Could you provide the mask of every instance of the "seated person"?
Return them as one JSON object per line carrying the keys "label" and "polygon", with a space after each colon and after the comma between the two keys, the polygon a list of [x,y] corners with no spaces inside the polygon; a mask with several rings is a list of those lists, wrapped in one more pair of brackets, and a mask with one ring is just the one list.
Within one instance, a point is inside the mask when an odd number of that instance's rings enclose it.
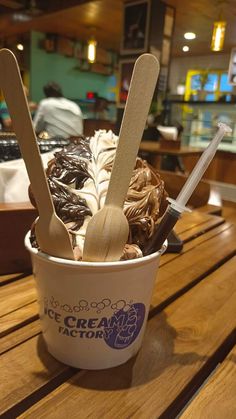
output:
{"label": "seated person", "polygon": [[[149,113],[147,120],[146,127],[143,134],[142,140],[153,141],[159,141],[163,138],[163,134],[156,128],[160,125],[167,126],[166,120],[165,109],[160,113]],[[180,156],[166,154],[161,157],[161,169],[169,171],[178,171],[185,174],[185,170],[182,159]],[[178,138],[180,138],[183,131],[183,126],[176,121],[172,126],[177,127]],[[148,160],[148,155],[146,156],[143,155],[142,157]]]}
{"label": "seated person", "polygon": [[39,134],[43,131],[46,131],[50,137],[60,137],[67,138],[83,134],[83,116],[80,108],[76,103],[63,97],[61,87],[53,82],[44,86],[44,93],[47,98],[40,101],[40,102],[33,121],[36,133]]}
{"label": "seated person", "polygon": [[2,131],[11,131],[12,129],[12,123],[11,118],[9,114],[7,106],[5,101],[2,101],[0,104],[0,121],[2,128],[1,126]]}
{"label": "seated person", "polygon": [[109,119],[109,110],[108,105],[109,101],[106,98],[97,96],[95,100],[94,110],[95,116],[96,114],[96,119],[100,119],[105,120]]}
{"label": "seated person", "polygon": [[28,88],[24,85],[23,87],[24,87],[25,94],[27,98],[28,102],[29,109],[31,114],[32,119],[33,118],[37,109],[37,105],[38,106],[36,102],[31,101],[29,98],[29,92]]}
{"label": "seated person", "polygon": [[[7,105],[5,101],[2,101],[0,104],[0,122],[2,126],[2,131],[13,131],[12,123],[10,115],[8,111]],[[24,85],[23,84],[24,91],[28,101],[28,105],[31,113],[32,118],[37,108],[37,104],[34,102],[29,100],[29,92],[28,88]]]}
{"label": "seated person", "polygon": [[[161,165],[161,169],[164,170],[171,171],[175,171],[183,173],[185,173],[185,168],[181,156],[173,155],[164,155],[162,158]],[[177,122],[173,125],[177,130],[177,138],[180,139],[181,139],[181,135],[183,131],[183,126]],[[162,137],[164,138],[163,135],[162,133]]]}

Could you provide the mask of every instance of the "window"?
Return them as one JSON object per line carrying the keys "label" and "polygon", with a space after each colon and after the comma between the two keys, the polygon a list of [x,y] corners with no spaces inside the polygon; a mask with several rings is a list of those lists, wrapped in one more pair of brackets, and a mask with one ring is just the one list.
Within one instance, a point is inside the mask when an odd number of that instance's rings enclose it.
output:
{"label": "window", "polygon": [[228,83],[228,72],[220,70],[211,71],[207,72],[207,71],[203,69],[201,70],[189,70],[187,74],[186,81],[185,100],[190,100],[197,101],[201,100],[210,101],[216,101],[220,100],[225,101],[230,101],[231,99],[230,93],[232,92],[233,86]]}

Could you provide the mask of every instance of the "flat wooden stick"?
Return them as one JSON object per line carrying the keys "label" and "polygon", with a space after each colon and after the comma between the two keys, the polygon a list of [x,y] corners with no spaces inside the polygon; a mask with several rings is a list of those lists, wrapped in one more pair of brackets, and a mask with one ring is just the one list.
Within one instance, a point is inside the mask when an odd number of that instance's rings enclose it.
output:
{"label": "flat wooden stick", "polygon": [[63,222],[56,215],[51,195],[46,177],[39,150],[26,97],[24,91],[20,73],[16,59],[13,53],[7,49],[2,49],[0,52],[0,84],[3,91],[10,114],[22,156],[24,160],[36,202],[40,217],[36,225],[36,234],[39,246],[45,252],[52,255],[65,258],[74,259],[73,252],[68,232]]}
{"label": "flat wooden stick", "polygon": [[104,207],[93,216],[88,225],[85,238],[83,259],[90,261],[106,261],[119,260],[122,254],[128,236],[129,230],[128,222],[123,212],[123,206],[134,167],[140,143],[145,126],[151,102],[159,73],[159,62],[152,54],[144,54],[136,60],[134,68],[123,118],[119,137],[119,141],[114,162]]}

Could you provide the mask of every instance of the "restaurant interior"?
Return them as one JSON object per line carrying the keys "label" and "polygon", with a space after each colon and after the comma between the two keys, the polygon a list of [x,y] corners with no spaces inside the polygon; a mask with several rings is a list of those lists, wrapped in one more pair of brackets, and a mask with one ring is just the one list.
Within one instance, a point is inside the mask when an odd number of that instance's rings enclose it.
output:
{"label": "restaurant interior", "polygon": [[[181,127],[181,145],[202,149],[208,144],[219,121],[229,124],[233,132],[225,137],[219,146],[219,150],[214,161],[204,177],[213,181],[235,185],[234,165],[235,161],[236,128],[234,113],[236,99],[234,77],[235,10],[236,6],[235,2],[218,0],[190,2],[186,1],[171,0],[164,2],[152,1],[147,11],[142,3],[103,0],[99,1],[9,1],[5,0],[0,2],[0,46],[10,48],[15,54],[18,60],[23,81],[28,88],[31,101],[37,104],[44,97],[43,86],[50,81],[54,81],[62,85],[64,96],[76,102],[82,110],[84,121],[84,135],[92,135],[95,129],[111,129],[118,135],[128,90],[125,84],[129,83],[135,59],[143,52],[151,52],[159,59],[161,66],[159,78],[142,140],[158,141],[162,134],[157,129],[157,125]],[[130,47],[125,35],[131,22],[131,29],[135,29],[135,15],[139,19],[143,12],[145,19],[143,45]],[[182,157],[183,163],[186,172],[192,169],[198,157],[191,154]],[[151,145],[146,143],[142,152],[145,157],[156,164],[159,157],[150,152]],[[235,191],[225,185],[223,192],[227,198],[234,199]],[[162,167],[173,170],[180,168],[162,158]],[[95,49],[96,58],[88,59],[88,44]],[[7,159],[2,145],[1,161]],[[217,34],[215,47],[213,40],[215,32]],[[12,146],[13,157],[17,150]]]}
{"label": "restaurant interior", "polygon": [[[0,282],[2,289],[0,296],[0,335],[3,339],[0,349],[4,361],[0,370],[7,383],[0,393],[0,413],[3,417],[42,418],[102,418],[106,419],[203,418],[235,418],[236,364],[235,306],[236,236],[236,0],[0,0]],[[107,291],[95,298],[91,292],[80,293],[80,301],[68,302],[70,298],[60,274],[51,274],[58,282],[61,294],[53,293],[54,282],[47,296],[44,281],[35,287],[33,275],[41,275],[45,268],[35,255],[34,242],[49,258],[48,264],[56,265],[56,259],[73,259],[73,264],[91,252],[103,252],[103,245],[98,249],[102,234],[106,237],[106,223],[93,224],[93,246],[79,248],[82,220],[75,207],[76,203],[91,216],[94,206],[83,207],[85,177],[69,158],[63,170],[60,161],[62,147],[70,148],[82,137],[100,139],[101,154],[111,137],[121,138],[119,147],[126,133],[128,139],[140,134],[134,141],[141,162],[135,167],[137,175],[141,163],[145,165],[140,185],[148,191],[140,205],[138,198],[130,217],[135,226],[122,246],[128,246],[137,235],[135,251],[140,250],[142,257],[158,250],[159,272],[148,305],[149,314],[144,314],[132,296],[122,299],[117,290],[115,316],[125,316],[132,309],[126,328],[118,327],[118,337],[109,329],[95,332],[95,320],[108,310],[105,303],[112,300]],[[148,66],[144,69],[140,92],[133,109],[133,126],[127,123],[128,107],[137,61],[144,54],[151,54],[160,69],[152,89]],[[66,129],[73,122],[63,123],[65,116],[50,130],[49,116],[42,122],[43,107],[49,99],[65,101],[75,114],[80,128]],[[73,345],[79,334],[85,338],[105,336],[106,346],[117,354],[107,353],[99,368],[100,347],[94,349],[91,362],[84,361],[91,352],[82,342],[82,361],[69,361],[74,355]],[[117,178],[104,206],[113,210],[122,194],[119,184],[128,172],[131,147],[125,144],[122,155],[117,146]],[[135,348],[127,359],[125,349],[137,341],[139,318],[146,318],[147,328],[140,353]],[[164,238],[148,253],[139,238],[153,227],[156,237],[160,231]],[[59,187],[63,177],[71,177],[68,184],[77,191],[74,200],[58,204],[63,195]],[[160,177],[164,182],[166,207],[158,194],[158,208],[149,184]],[[45,217],[47,232],[40,237],[37,217],[44,219],[42,209],[53,212],[53,220]],[[109,244],[110,250],[117,247],[122,230],[120,224]],[[119,212],[113,212],[109,226],[111,232],[119,217]],[[16,73],[6,66],[15,55],[17,63]],[[150,210],[159,215],[159,222],[147,221]],[[59,339],[50,332],[52,322],[59,327]],[[136,211],[139,205],[146,215],[136,221]],[[50,233],[54,238],[55,253],[49,251]],[[63,230],[69,252],[62,252]],[[48,86],[58,89],[59,94],[46,94]],[[58,190],[52,182],[52,177],[60,175]],[[46,197],[38,201],[41,188],[47,190]],[[95,312],[87,324],[81,317],[87,318],[89,310]],[[82,329],[90,325],[91,331],[77,331],[81,320]],[[118,259],[84,259],[88,261],[120,260],[121,252]],[[43,311],[39,322],[37,298]],[[48,179],[39,173],[41,167],[47,170]],[[31,228],[30,245],[24,236]],[[27,142],[37,145],[37,152],[27,146]],[[83,161],[88,150],[82,142]],[[130,200],[142,190],[134,188]],[[77,214],[72,222],[66,213]],[[213,152],[213,142],[222,135]],[[121,361],[115,361],[118,353],[124,355]],[[6,49],[14,54],[3,57]],[[73,167],[72,175],[68,174],[68,166]],[[63,350],[52,349],[57,343]],[[54,157],[60,162],[56,170]],[[185,191],[192,185],[191,195]],[[58,326],[65,313],[64,324]],[[41,339],[42,328],[46,346]],[[72,285],[74,295],[78,286]],[[111,134],[100,134],[102,129]],[[152,98],[146,98],[150,89]],[[110,174],[110,161],[106,162]],[[132,135],[127,134],[127,125]],[[90,281],[90,270],[86,280]]]}

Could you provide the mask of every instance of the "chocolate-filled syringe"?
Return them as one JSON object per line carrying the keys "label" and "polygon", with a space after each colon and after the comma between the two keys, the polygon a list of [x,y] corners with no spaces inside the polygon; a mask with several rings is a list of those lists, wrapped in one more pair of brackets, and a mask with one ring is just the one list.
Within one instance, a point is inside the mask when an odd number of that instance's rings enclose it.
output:
{"label": "chocolate-filled syringe", "polygon": [[183,212],[186,211],[191,211],[186,206],[188,201],[202,177],[212,160],[216,152],[218,146],[225,134],[233,132],[230,127],[223,123],[219,123],[216,134],[203,153],[195,166],[176,199],[168,198],[170,204],[167,209],[155,232],[143,252],[145,256],[159,250],[171,231]]}

